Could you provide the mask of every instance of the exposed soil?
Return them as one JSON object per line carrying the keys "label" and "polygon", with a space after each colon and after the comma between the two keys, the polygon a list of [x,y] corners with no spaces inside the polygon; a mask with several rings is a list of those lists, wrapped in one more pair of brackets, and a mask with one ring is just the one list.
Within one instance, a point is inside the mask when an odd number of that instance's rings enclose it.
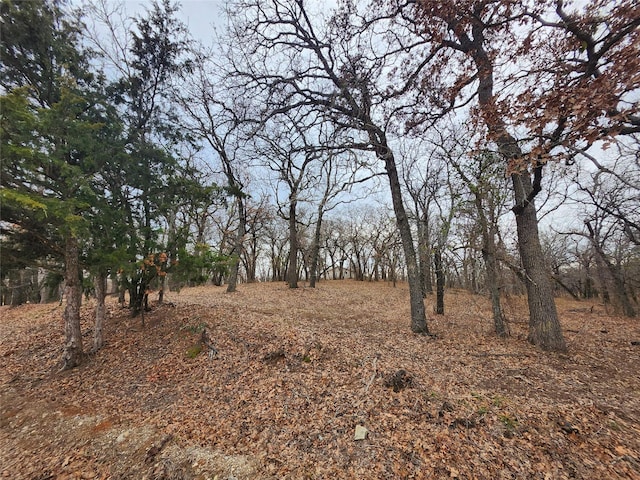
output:
{"label": "exposed soil", "polygon": [[[55,304],[0,308],[0,477],[15,479],[302,479],[307,478],[640,479],[640,322],[608,314],[602,305],[558,299],[558,305],[569,350],[567,355],[542,352],[526,342],[527,307],[523,298],[510,297],[504,301],[512,335],[504,341],[492,335],[490,306],[486,298],[462,292],[447,292],[445,316],[430,314],[429,325],[436,339],[410,333],[407,286],[346,281],[320,283],[317,289],[289,289],[282,283],[241,285],[238,292],[226,295],[224,287],[193,288],[167,295],[170,302],[145,314],[145,326],[110,299],[105,348],[72,371],[59,372],[63,340],[62,307]],[[82,307],[86,349],[91,344],[92,302]],[[204,328],[216,352],[201,343]],[[435,299],[426,299],[429,312]]]}

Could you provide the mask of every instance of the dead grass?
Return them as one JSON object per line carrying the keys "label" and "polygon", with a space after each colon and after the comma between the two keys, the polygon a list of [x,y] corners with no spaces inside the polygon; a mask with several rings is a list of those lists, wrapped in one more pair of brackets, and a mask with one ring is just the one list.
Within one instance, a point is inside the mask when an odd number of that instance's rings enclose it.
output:
{"label": "dead grass", "polygon": [[[430,315],[429,324],[436,340],[409,333],[408,293],[405,286],[345,281],[320,283],[319,288],[291,290],[281,283],[242,285],[233,295],[218,287],[192,288],[168,295],[171,303],[148,313],[146,328],[111,301],[105,348],[73,372],[58,372],[62,341],[61,306],[29,305],[17,308],[0,307],[0,474],[8,478],[40,479],[51,478],[292,478],[549,478],[640,479],[640,347],[630,342],[640,340],[640,323],[608,314],[601,305],[558,299],[569,355],[543,353],[526,343],[527,315],[525,299],[513,297],[505,300],[512,336],[504,341],[492,335],[489,302],[461,291],[446,293],[446,316]],[[186,352],[196,344],[205,325],[219,353],[213,360],[203,353],[191,359]],[[410,386],[397,392],[384,386],[387,378],[401,368],[412,378]],[[87,345],[91,336],[91,304],[83,307]],[[366,440],[354,441],[354,430],[359,424],[369,430]],[[426,299],[427,309],[432,312],[433,298]]]}

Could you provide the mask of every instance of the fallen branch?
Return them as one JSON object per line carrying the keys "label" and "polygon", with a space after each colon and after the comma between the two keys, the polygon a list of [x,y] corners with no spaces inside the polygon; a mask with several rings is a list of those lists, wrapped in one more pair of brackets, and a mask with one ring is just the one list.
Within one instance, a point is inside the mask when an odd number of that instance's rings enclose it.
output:
{"label": "fallen branch", "polygon": [[377,357],[374,357],[373,362],[373,369],[374,371],[370,379],[367,383],[365,389],[365,394],[369,389],[374,380],[377,375]]}
{"label": "fallen branch", "polygon": [[488,356],[497,357],[527,357],[531,356],[529,354],[521,353],[496,353],[483,352],[479,353],[472,353],[469,355],[476,357],[490,357]]}
{"label": "fallen branch", "polygon": [[170,434],[164,436],[158,445],[152,446],[147,452],[145,460],[145,463],[151,463],[154,459],[171,439],[174,437]]}

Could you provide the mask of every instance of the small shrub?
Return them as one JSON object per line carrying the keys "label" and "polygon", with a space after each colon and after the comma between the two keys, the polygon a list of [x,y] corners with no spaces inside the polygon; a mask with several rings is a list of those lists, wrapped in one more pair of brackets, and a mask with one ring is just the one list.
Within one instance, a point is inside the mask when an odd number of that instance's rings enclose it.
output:
{"label": "small shrub", "polygon": [[198,343],[198,344],[194,345],[188,349],[186,353],[187,357],[191,358],[192,359],[196,358],[201,352],[202,350],[202,345]]}
{"label": "small shrub", "polygon": [[492,401],[493,405],[497,407],[502,407],[505,403],[505,399],[502,397],[497,395],[495,396],[494,396]]}
{"label": "small shrub", "polygon": [[518,423],[517,419],[507,414],[500,414],[498,417],[501,423],[509,430],[513,430],[517,427]]}

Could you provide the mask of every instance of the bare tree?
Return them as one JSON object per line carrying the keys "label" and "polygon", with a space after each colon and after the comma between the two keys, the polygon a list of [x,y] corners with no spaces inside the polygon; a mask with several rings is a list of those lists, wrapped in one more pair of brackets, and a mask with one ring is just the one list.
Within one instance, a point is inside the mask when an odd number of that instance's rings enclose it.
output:
{"label": "bare tree", "polygon": [[216,57],[210,52],[194,52],[197,67],[187,83],[181,87],[177,94],[181,105],[189,120],[188,129],[216,153],[220,162],[220,167],[226,181],[226,193],[233,198],[235,204],[236,226],[234,238],[230,252],[231,266],[227,280],[227,293],[236,292],[241,257],[243,253],[243,244],[247,230],[246,191],[247,176],[244,175],[245,167],[242,148],[244,135],[243,128],[247,119],[246,106],[232,95],[233,90],[225,87],[224,79],[220,75],[222,68],[211,60]]}
{"label": "bare tree", "polygon": [[322,227],[324,240],[322,249],[328,257],[328,265],[325,270],[331,270],[331,277],[333,280],[344,279],[344,265],[347,260],[347,247],[348,239],[345,230],[345,222],[339,218],[334,216],[325,220]]}
{"label": "bare tree", "polygon": [[501,283],[497,241],[499,228],[498,223],[506,202],[505,193],[504,167],[499,156],[492,152],[475,149],[475,141],[468,124],[462,127],[467,133],[463,135],[461,129],[452,126],[450,131],[439,130],[436,144],[449,165],[451,165],[471,195],[476,222],[481,238],[481,250],[486,272],[486,285],[489,290],[492,303],[494,330],[498,336],[503,337],[508,334],[508,327],[502,310],[500,298]]}
{"label": "bare tree", "polygon": [[[575,233],[588,239],[593,249],[595,261],[602,278],[601,283],[607,293],[611,291],[614,295],[617,304],[627,317],[634,317],[636,313],[628,283],[625,278],[623,265],[625,257],[633,255],[634,249],[629,246],[637,246],[638,204],[638,191],[632,188],[632,183],[637,180],[638,171],[631,168],[627,169],[625,182],[619,182],[613,174],[618,161],[614,160],[606,172],[602,168],[576,176],[577,191],[575,200],[579,201],[583,212],[584,230]],[[626,163],[627,168],[633,164]]]}
{"label": "bare tree", "polygon": [[420,275],[420,281],[422,288],[423,296],[433,293],[432,274],[433,251],[432,242],[432,210],[437,181],[436,176],[439,166],[430,160],[430,152],[425,146],[425,142],[406,138],[401,145],[402,168],[404,185],[413,203],[413,213],[416,223],[418,256]]}
{"label": "bare tree", "polygon": [[524,270],[529,303],[529,341],[545,349],[562,351],[566,348],[539,239],[537,214],[534,200],[540,189],[544,163],[537,158],[537,153],[532,155],[525,151],[510,127],[511,118],[500,108],[497,89],[503,87],[502,83],[496,84],[497,62],[510,57],[522,41],[513,25],[528,14],[523,5],[507,1],[485,2],[444,3],[434,0],[416,3],[400,4],[394,1],[390,2],[389,16],[400,22],[407,35],[397,37],[396,44],[415,54],[401,70],[404,79],[413,80],[411,87],[402,91],[413,98],[413,107],[405,110],[409,127],[421,130],[429,127],[438,118],[438,112],[450,110],[474,103],[479,118],[486,126],[488,138],[495,144],[509,171],[514,195],[519,252]]}
{"label": "bare tree", "polygon": [[266,223],[264,230],[264,240],[269,258],[269,267],[268,276],[271,281],[284,281],[286,275],[288,260],[287,248],[289,241],[288,226],[288,222],[278,215],[276,206],[271,205],[269,215],[270,221]]}
{"label": "bare tree", "polygon": [[[323,186],[320,190],[321,195],[317,204],[316,214],[310,256],[310,275],[309,286],[314,288],[319,278],[319,261],[323,221],[326,213],[347,202],[352,202],[358,200],[358,195],[353,191],[352,186],[365,180],[359,174],[362,164],[352,158],[357,154],[349,149],[343,150],[337,149],[324,152],[319,173],[319,183],[318,187]],[[351,194],[348,199],[344,196],[345,192]]]}
{"label": "bare tree", "polygon": [[264,236],[264,232],[268,223],[272,221],[271,214],[268,207],[268,196],[261,195],[257,200],[252,197],[248,198],[246,203],[247,221],[247,229],[246,238],[241,259],[244,265],[244,269],[246,273],[246,281],[251,284],[257,280],[258,261],[262,252]]}
{"label": "bare tree", "polygon": [[234,65],[239,78],[265,96],[271,115],[304,105],[320,110],[338,127],[352,132],[354,142],[349,146],[370,150],[383,162],[390,187],[393,206],[402,240],[409,280],[411,309],[411,330],[420,333],[428,333],[416,256],[408,217],[404,206],[395,157],[387,136],[387,121],[384,110],[386,95],[376,82],[385,77],[386,60],[383,55],[372,59],[366,49],[371,45],[353,26],[358,19],[348,5],[325,24],[318,23],[321,16],[315,15],[302,0],[273,0],[266,2],[249,0],[235,2],[230,9],[234,35],[237,40],[240,60]]}
{"label": "bare tree", "polygon": [[265,128],[256,135],[255,139],[258,156],[267,162],[265,166],[276,174],[276,198],[278,202],[280,215],[289,222],[289,264],[287,270],[287,281],[290,288],[298,288],[298,261],[300,246],[298,234],[299,215],[299,204],[305,200],[304,195],[309,195],[309,189],[318,182],[320,164],[323,149],[318,145],[316,138],[321,119],[314,112],[289,110],[281,115],[272,118],[265,124]]}

